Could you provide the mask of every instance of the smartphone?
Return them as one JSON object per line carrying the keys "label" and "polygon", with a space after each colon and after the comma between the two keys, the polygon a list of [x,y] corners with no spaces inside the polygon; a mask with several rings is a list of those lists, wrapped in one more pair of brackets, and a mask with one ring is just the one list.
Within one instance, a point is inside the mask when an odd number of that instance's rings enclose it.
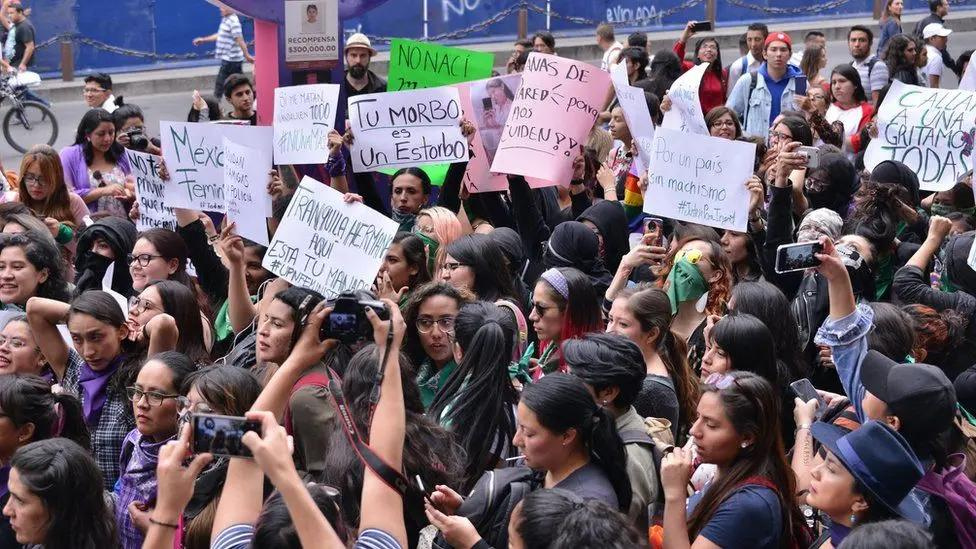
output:
{"label": "smartphone", "polygon": [[661,246],[664,240],[663,225],[664,224],[663,219],[655,217],[648,217],[644,219],[644,229],[643,231],[645,235],[651,233],[656,234],[654,241],[649,245],[656,246]]}
{"label": "smartphone", "polygon": [[804,75],[794,77],[795,83],[794,93],[797,95],[806,95],[808,84],[808,78]]}
{"label": "smartphone", "polygon": [[777,249],[775,265],[775,271],[778,273],[783,273],[802,270],[820,265],[820,261],[815,254],[822,252],[822,245],[818,242],[807,242],[805,243],[782,245]]}
{"label": "smartphone", "polygon": [[789,385],[798,398],[806,402],[810,400],[817,400],[818,404],[815,417],[819,421],[826,409],[826,403],[822,396],[817,391],[808,378],[804,378],[796,381]]}
{"label": "smartphone", "polygon": [[696,22],[692,25],[691,30],[693,32],[697,32],[712,31],[714,27],[713,21],[710,20],[706,21],[702,21]]}
{"label": "smartphone", "polygon": [[193,414],[191,419],[192,425],[192,448],[194,454],[210,453],[216,456],[238,457],[253,458],[251,452],[242,442],[243,435],[250,431],[261,433],[261,425],[259,421],[239,417],[211,414]]}
{"label": "smartphone", "polygon": [[809,169],[815,169],[819,167],[820,161],[820,149],[812,146],[802,146],[797,149],[797,153],[803,154],[806,158],[806,167]]}
{"label": "smartphone", "polygon": [[492,110],[493,106],[491,97],[485,97],[483,98],[482,99],[482,103],[484,111],[488,111]]}

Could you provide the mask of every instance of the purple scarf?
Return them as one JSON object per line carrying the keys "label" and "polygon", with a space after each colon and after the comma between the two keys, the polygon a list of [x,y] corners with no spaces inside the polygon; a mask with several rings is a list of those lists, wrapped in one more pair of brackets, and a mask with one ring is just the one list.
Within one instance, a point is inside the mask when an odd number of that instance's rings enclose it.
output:
{"label": "purple scarf", "polygon": [[98,423],[104,406],[108,397],[108,385],[113,375],[125,359],[124,355],[120,355],[109,364],[104,370],[94,371],[86,362],[82,362],[79,375],[79,384],[81,389],[84,415],[89,428],[94,428]]}
{"label": "purple scarf", "polygon": [[141,549],[143,542],[143,535],[132,521],[128,511],[129,504],[133,502],[142,502],[153,508],[155,504],[157,489],[156,467],[157,467],[159,451],[171,438],[156,442],[146,439],[139,432],[137,428],[128,434],[123,442],[121,454],[121,473],[114,490],[116,496],[115,513],[119,529],[120,545],[123,549]]}

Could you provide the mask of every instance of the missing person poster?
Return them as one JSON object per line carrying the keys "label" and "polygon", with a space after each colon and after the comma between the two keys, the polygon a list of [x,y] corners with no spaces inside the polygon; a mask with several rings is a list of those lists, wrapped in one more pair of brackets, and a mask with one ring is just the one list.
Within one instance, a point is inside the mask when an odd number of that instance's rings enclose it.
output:
{"label": "missing person poster", "polygon": [[293,70],[328,68],[335,65],[339,59],[338,10],[338,0],[285,0],[285,61],[289,68]]}

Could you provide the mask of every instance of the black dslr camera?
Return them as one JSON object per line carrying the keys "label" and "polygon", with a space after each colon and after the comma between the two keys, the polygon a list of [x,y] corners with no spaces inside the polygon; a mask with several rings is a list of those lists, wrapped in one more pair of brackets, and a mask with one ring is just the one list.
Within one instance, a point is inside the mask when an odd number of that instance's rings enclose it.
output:
{"label": "black dslr camera", "polygon": [[143,128],[133,128],[123,133],[129,137],[129,148],[138,151],[145,151],[149,145],[149,138],[145,136]]}
{"label": "black dslr camera", "polygon": [[365,313],[365,308],[370,307],[378,316],[381,320],[388,321],[390,317],[390,311],[383,302],[376,300],[362,299],[354,292],[343,292],[330,305],[334,308],[320,330],[320,340],[335,339],[347,344],[371,340],[373,329]]}

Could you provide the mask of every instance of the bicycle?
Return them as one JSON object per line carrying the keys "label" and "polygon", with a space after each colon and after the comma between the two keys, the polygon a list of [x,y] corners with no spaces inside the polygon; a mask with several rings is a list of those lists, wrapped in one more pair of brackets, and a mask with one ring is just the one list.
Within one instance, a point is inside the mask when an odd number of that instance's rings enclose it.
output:
{"label": "bicycle", "polygon": [[20,153],[26,153],[29,148],[36,144],[46,144],[52,147],[57,140],[59,128],[56,116],[48,105],[30,98],[29,88],[40,86],[41,80],[37,73],[24,72],[22,73],[10,73],[0,76],[0,105],[9,100],[10,108],[4,116],[2,122],[2,130],[4,137],[11,147]]}

